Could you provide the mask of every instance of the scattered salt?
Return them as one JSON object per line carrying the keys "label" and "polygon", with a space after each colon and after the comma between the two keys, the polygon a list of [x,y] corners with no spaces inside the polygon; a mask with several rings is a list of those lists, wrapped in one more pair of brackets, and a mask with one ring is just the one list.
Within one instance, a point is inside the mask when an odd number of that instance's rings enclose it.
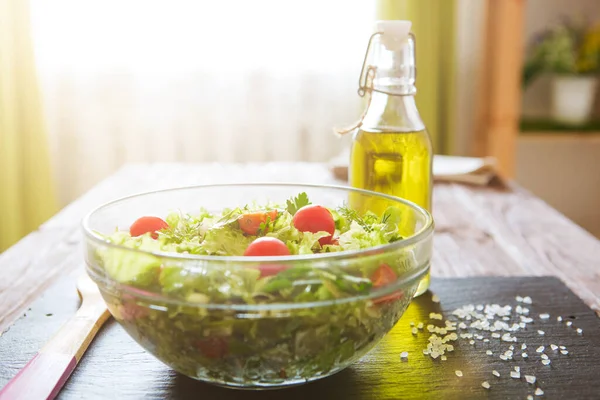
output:
{"label": "scattered salt", "polygon": [[581,328],[577,328],[577,332],[578,334],[582,334],[582,332],[583,332]]}
{"label": "scattered salt", "polygon": [[441,361],[446,361],[447,359],[448,358],[444,355],[443,355],[440,357]]}
{"label": "scattered salt", "polygon": [[487,350],[486,353],[488,355],[493,355],[493,352],[491,350]]}
{"label": "scattered salt", "polygon": [[483,342],[487,343],[488,341],[489,343],[489,339],[485,338],[484,340],[483,338]]}
{"label": "scattered salt", "polygon": [[537,388],[534,393],[536,396],[540,396],[544,394],[544,392],[541,388]]}
{"label": "scattered salt", "polygon": [[443,318],[442,314],[436,313],[430,313],[429,316],[430,319],[440,320],[444,319]]}
{"label": "scattered salt", "polygon": [[408,357],[408,352],[405,351],[401,353],[400,356],[403,361],[406,361]]}
{"label": "scattered salt", "polygon": [[534,384],[536,381],[536,377],[531,375],[525,375],[526,382],[530,384]]}
{"label": "scattered salt", "polygon": [[565,350],[567,348],[565,346],[561,345],[558,347],[562,350]]}
{"label": "scattered salt", "polygon": [[526,304],[532,304],[532,300],[531,297],[527,296],[523,298],[523,303]]}
{"label": "scattered salt", "polygon": [[418,329],[421,330],[422,330],[424,325],[423,322],[419,322],[417,326]]}
{"label": "scattered salt", "polygon": [[514,369],[515,371],[520,372],[520,367],[519,366],[515,366]]}
{"label": "scattered salt", "polygon": [[474,340],[470,340],[469,343],[470,345],[474,345],[475,341]]}
{"label": "scattered salt", "polygon": [[417,328],[413,327],[411,331],[413,335],[417,335],[418,332]]}
{"label": "scattered salt", "polygon": [[517,302],[521,302],[523,301],[523,297],[519,296],[516,296],[516,300]]}
{"label": "scattered salt", "polygon": [[508,360],[507,356],[503,354],[502,354],[498,357],[504,361]]}
{"label": "scattered salt", "polygon": [[490,385],[488,381],[483,381],[485,382],[482,382],[481,386],[485,388],[486,389],[490,389]]}
{"label": "scattered salt", "polygon": [[528,354],[526,353],[522,353],[522,358],[528,358]]}
{"label": "scattered salt", "polygon": [[558,316],[557,319],[558,322],[562,322],[562,320],[563,320],[561,316]]}
{"label": "scattered salt", "polygon": [[541,319],[545,320],[550,318],[550,315],[547,313],[543,313],[539,315],[540,319]]}
{"label": "scattered salt", "polygon": [[521,345],[521,349],[526,349],[527,347],[525,343],[524,343]]}
{"label": "scattered salt", "polygon": [[440,298],[435,294],[433,294],[431,300],[433,301],[431,302],[438,303],[440,302]]}
{"label": "scattered salt", "polygon": [[457,377],[462,377],[463,375],[462,371],[458,370],[456,370],[455,373]]}
{"label": "scattered salt", "polygon": [[512,345],[510,345],[509,348],[510,350],[514,350],[514,346]]}
{"label": "scattered salt", "polygon": [[541,330],[539,330],[537,331],[539,335],[545,335],[545,332]]}
{"label": "scattered salt", "polygon": [[532,395],[528,395],[527,398],[527,400],[533,400],[533,396]]}
{"label": "scattered salt", "polygon": [[510,371],[510,374],[511,378],[520,379],[520,372],[516,371]]}
{"label": "scattered salt", "polygon": [[566,325],[570,327],[572,325],[572,321],[568,321],[567,320]]}
{"label": "scattered salt", "polygon": [[568,354],[568,351],[566,350],[561,350],[561,354],[566,355]]}
{"label": "scattered salt", "polygon": [[543,346],[539,346],[536,350],[537,353],[540,353],[544,351],[545,347]]}
{"label": "scattered salt", "polygon": [[499,377],[500,377],[500,373],[498,371],[494,370],[493,369],[492,373],[494,376]]}
{"label": "scattered salt", "polygon": [[546,354],[542,353],[540,357],[544,360],[547,360],[549,358]]}
{"label": "scattered salt", "polygon": [[553,351],[556,351],[558,348],[559,347],[554,344],[551,344],[550,346]]}
{"label": "scattered salt", "polygon": [[548,365],[552,362],[548,359],[544,359],[543,361],[542,359],[542,364],[544,365]]}
{"label": "scattered salt", "polygon": [[500,338],[501,336],[500,334],[496,333],[492,333],[492,337],[495,338]]}
{"label": "scattered salt", "polygon": [[415,325],[415,324],[412,320],[410,323],[411,328],[412,327],[416,326]]}

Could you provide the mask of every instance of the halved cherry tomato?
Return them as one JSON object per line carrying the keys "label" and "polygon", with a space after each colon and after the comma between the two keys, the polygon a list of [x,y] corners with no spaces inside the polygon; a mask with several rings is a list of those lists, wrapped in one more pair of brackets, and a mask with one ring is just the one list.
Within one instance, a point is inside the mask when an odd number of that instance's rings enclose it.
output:
{"label": "halved cherry tomato", "polygon": [[319,239],[319,243],[322,245],[330,244],[335,230],[335,223],[331,212],[325,207],[318,205],[308,205],[299,209],[293,217],[293,224],[296,229],[303,232],[310,232],[315,233],[324,231],[329,233],[331,235]]}
{"label": "halved cherry tomato", "polygon": [[[397,276],[390,266],[386,264],[381,264],[379,268],[375,271],[371,277],[371,281],[373,282],[373,287],[376,288],[382,287],[391,284],[397,280]],[[374,304],[391,302],[399,299],[403,297],[403,291],[398,292],[389,294],[372,300]]]}
{"label": "halved cherry tomato", "polygon": [[154,240],[158,238],[157,230],[158,231],[169,227],[167,223],[159,217],[149,216],[145,216],[138,219],[131,225],[130,229],[130,233],[132,237],[140,236],[146,233],[151,232],[151,236]]}
{"label": "halved cherry tomato", "polygon": [[373,287],[377,288],[388,285],[393,282],[398,278],[396,274],[389,265],[385,264],[381,264],[379,268],[375,271],[371,277],[371,281],[373,282]]}
{"label": "halved cherry tomato", "polygon": [[227,354],[228,350],[228,346],[227,342],[225,338],[217,337],[209,337],[196,341],[195,345],[202,353],[206,357],[214,359],[223,357]]}
{"label": "halved cherry tomato", "polygon": [[246,249],[243,256],[283,256],[290,255],[290,252],[286,245],[280,240],[276,238],[270,237],[262,237],[253,241]]}
{"label": "halved cherry tomato", "polygon": [[278,210],[274,210],[267,212],[261,212],[247,213],[242,215],[238,220],[239,224],[241,230],[247,234],[252,235],[257,235],[260,228],[260,225],[267,222],[267,218],[270,221],[274,221],[278,214]]}
{"label": "halved cherry tomato", "polygon": [[260,278],[277,275],[279,273],[289,268],[288,266],[280,264],[262,264],[257,267],[257,268],[260,272]]}

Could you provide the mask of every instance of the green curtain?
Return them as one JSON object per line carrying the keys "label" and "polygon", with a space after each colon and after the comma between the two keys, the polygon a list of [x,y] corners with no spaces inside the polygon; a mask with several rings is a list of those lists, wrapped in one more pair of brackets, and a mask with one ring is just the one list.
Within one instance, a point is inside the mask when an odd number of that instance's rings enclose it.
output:
{"label": "green curtain", "polygon": [[434,149],[437,154],[447,154],[452,152],[454,144],[456,87],[456,64],[455,60],[456,24],[456,0],[378,0],[377,19],[402,19],[412,21],[412,30],[416,37],[417,77],[416,85],[417,89],[416,102],[419,110],[433,141]]}
{"label": "green curtain", "polygon": [[0,241],[0,252],[5,249],[36,228],[56,211],[56,201],[52,185],[48,146],[46,139],[40,95],[37,83],[29,20],[29,5],[27,0],[0,0]]}

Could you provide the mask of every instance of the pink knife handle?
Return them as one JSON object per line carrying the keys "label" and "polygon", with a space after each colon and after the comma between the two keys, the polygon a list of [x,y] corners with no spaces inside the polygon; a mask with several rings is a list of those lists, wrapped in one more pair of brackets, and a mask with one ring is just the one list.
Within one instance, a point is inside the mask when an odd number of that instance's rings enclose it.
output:
{"label": "pink knife handle", "polygon": [[0,400],[50,400],[55,398],[75,368],[93,338],[110,314],[101,300],[93,298],[92,300],[84,300],[77,313],[66,322],[61,328],[31,360],[27,363],[25,367],[0,390]]}
{"label": "pink knife handle", "polygon": [[75,356],[70,357],[59,353],[42,352],[35,355],[27,364],[0,392],[0,400],[35,399],[54,399],[77,365],[77,361]]}

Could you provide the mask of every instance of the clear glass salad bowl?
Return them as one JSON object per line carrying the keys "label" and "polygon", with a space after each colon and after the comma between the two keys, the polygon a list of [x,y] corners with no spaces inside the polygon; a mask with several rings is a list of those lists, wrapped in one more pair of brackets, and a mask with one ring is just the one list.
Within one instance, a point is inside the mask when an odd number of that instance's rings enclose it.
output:
{"label": "clear glass salad bowl", "polygon": [[[347,367],[367,353],[392,329],[409,305],[420,281],[428,273],[432,251],[433,219],[422,207],[401,199],[368,191],[332,186],[288,184],[226,184],[164,190],[137,195],[110,202],[92,211],[83,220],[87,272],[97,284],[112,315],[139,344],[161,361],[175,370],[194,379],[230,387],[261,389],[295,385],[326,377]],[[137,218],[143,215],[164,217],[175,210],[185,213],[198,213],[201,208],[217,213],[255,201],[259,204],[281,204],[303,192],[307,193],[311,202],[335,210],[340,206],[347,216],[364,224],[353,224],[357,241],[381,233],[372,231],[391,226],[399,235],[389,243],[362,249],[274,257],[212,256],[164,251],[159,245],[153,250],[132,248],[108,239],[115,231],[128,229]],[[369,214],[369,210],[387,210],[381,215],[371,215],[374,225],[366,225],[360,217]],[[336,211],[331,212],[336,216],[336,227],[343,222]]]}

